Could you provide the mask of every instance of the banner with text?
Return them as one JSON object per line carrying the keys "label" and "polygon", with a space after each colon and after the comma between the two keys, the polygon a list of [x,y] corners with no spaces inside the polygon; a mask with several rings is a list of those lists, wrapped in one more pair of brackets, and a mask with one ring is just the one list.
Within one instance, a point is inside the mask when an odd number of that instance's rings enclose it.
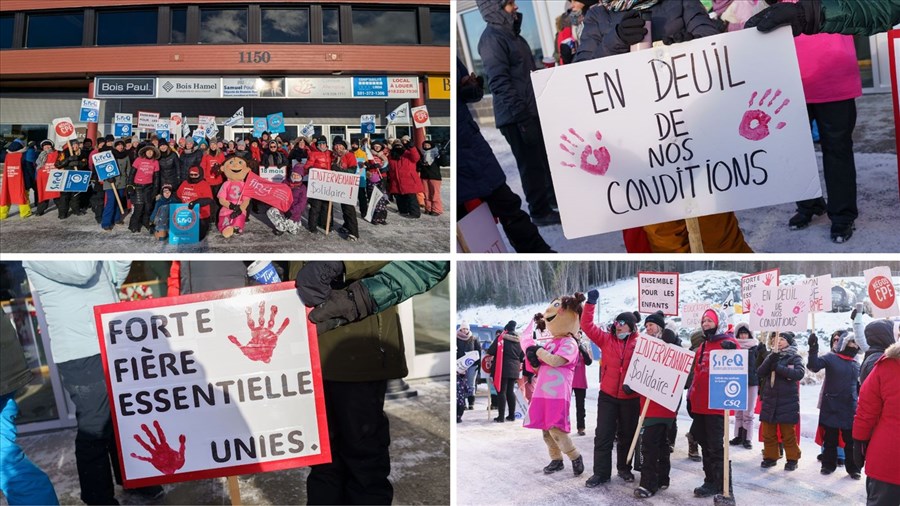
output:
{"label": "banner with text", "polygon": [[756,331],[781,331],[802,332],[808,330],[808,322],[810,287],[802,284],[782,286],[757,286],[752,293],[753,305],[750,314],[750,328]]}
{"label": "banner with text", "polygon": [[157,126],[159,118],[159,113],[155,112],[138,111],[138,128],[146,130],[155,130]]}
{"label": "banner with text", "polygon": [[355,174],[318,169],[311,169],[309,172],[307,197],[351,205],[356,205],[358,198],[358,193],[360,180],[360,176]]}
{"label": "banner with text", "polygon": [[667,316],[678,316],[679,278],[679,273],[651,272],[638,272],[638,311],[642,313],[654,313],[661,310]]}
{"label": "banner with text", "polygon": [[742,276],[741,281],[741,304],[742,314],[748,314],[751,309],[751,300],[752,294],[756,287],[760,285],[775,287],[779,285],[779,270],[778,268]]}
{"label": "banner with text", "polygon": [[635,346],[635,350],[625,376],[625,383],[634,391],[672,411],[676,410],[681,400],[687,378],[691,372],[694,359],[694,353],[680,347],[666,343],[661,340],[639,333]]}
{"label": "banner with text", "polygon": [[686,303],[681,305],[682,317],[681,327],[687,329],[699,329],[701,322],[703,312],[712,307],[712,302],[699,302],[697,303]]}

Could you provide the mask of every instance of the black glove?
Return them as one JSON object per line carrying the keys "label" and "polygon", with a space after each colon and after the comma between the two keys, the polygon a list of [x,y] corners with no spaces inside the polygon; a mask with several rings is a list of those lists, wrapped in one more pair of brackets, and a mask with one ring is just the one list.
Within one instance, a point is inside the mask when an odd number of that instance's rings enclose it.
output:
{"label": "black glove", "polygon": [[634,392],[627,384],[623,384],[622,388],[624,392],[628,395],[630,395],[634,394]]}
{"label": "black glove", "polygon": [[240,204],[230,203],[228,207],[233,211],[240,211]]}
{"label": "black glove", "polygon": [[193,201],[188,203],[188,209],[193,210],[196,204],[196,201]]}
{"label": "black glove", "polygon": [[309,313],[309,320],[317,325],[317,333],[321,334],[343,325],[364,319],[374,313],[376,305],[372,299],[367,288],[360,281],[356,281],[344,289],[334,290],[330,292],[324,302],[320,304]]}
{"label": "black glove", "polygon": [[234,220],[242,214],[242,211],[238,205],[238,208],[232,211],[232,213],[230,215],[230,219]]}
{"label": "black glove", "polygon": [[616,33],[623,42],[629,46],[641,42],[647,34],[647,30],[639,12],[635,10],[630,10],[623,18],[616,27]]}
{"label": "black glove", "polygon": [[737,345],[733,342],[728,340],[724,340],[721,344],[721,348],[725,350],[733,350],[737,348]]}
{"label": "black glove", "polygon": [[808,341],[808,345],[811,352],[814,349],[818,349],[819,344],[818,343],[818,336],[814,333],[813,333],[809,336]]}
{"label": "black glove", "polygon": [[695,39],[694,35],[686,30],[678,32],[664,38],[662,42],[666,45],[670,45],[689,41]]}
{"label": "black glove", "polygon": [[820,25],[822,20],[820,0],[801,0],[797,3],[778,3],[769,7],[750,18],[745,24],[745,28],[755,27],[762,32],[769,32],[781,26],[790,25],[794,36],[805,34],[811,35],[819,32]]}
{"label": "black glove", "polygon": [[323,303],[332,291],[332,283],[336,281],[342,281],[345,270],[344,263],[340,261],[313,261],[305,264],[298,273],[295,280],[295,284],[298,294],[303,302],[309,307],[313,307]]}
{"label": "black glove", "polygon": [[526,357],[529,362],[533,368],[539,368],[541,363],[537,355],[537,351],[543,347],[537,345],[533,345],[528,347],[525,351]]}
{"label": "black glove", "polygon": [[599,298],[599,291],[595,289],[593,289],[588,292],[587,303],[590,304],[596,304]]}
{"label": "black glove", "polygon": [[865,462],[865,457],[867,452],[867,448],[869,441],[862,441],[854,439],[853,458],[856,465],[860,470],[864,468]]}

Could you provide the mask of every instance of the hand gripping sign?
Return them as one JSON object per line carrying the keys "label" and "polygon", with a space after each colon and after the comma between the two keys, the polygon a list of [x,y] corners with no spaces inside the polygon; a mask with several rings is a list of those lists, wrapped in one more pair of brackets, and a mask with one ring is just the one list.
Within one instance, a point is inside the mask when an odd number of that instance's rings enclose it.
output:
{"label": "hand gripping sign", "polygon": [[564,233],[569,239],[629,228],[818,197],[822,191],[810,135],[797,57],[790,31],[785,28],[766,35],[750,30],[722,34],[681,43],[541,70],[531,74],[550,170],[558,199]]}
{"label": "hand gripping sign", "polygon": [[98,306],[94,309],[125,486],[133,487],[293,468],[331,462],[315,326],[307,321],[307,311],[290,282],[246,288]]}

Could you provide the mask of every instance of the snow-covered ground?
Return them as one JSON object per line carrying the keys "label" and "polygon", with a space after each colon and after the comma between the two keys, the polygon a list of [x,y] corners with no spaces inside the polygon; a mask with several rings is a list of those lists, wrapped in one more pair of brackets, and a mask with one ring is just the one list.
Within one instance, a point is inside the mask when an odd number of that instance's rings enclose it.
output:
{"label": "snow-covered ground", "polygon": [[[736,213],[746,241],[755,252],[814,252],[818,253],[889,252],[900,252],[900,234],[895,233],[900,220],[900,207],[898,203],[898,176],[897,155],[892,153],[863,153],[857,152],[855,156],[856,164],[859,215],[853,237],[845,244],[835,244],[830,241],[830,222],[825,215],[814,219],[812,225],[804,230],[791,231],[786,224],[795,211],[794,203],[740,211]],[[570,240],[564,237],[561,225],[540,227],[540,233],[552,248],[559,252],[625,252],[621,231]],[[521,183],[514,158],[507,142],[497,128],[482,127],[482,134],[491,146],[507,177],[507,183],[518,195],[523,196],[523,209],[527,210]],[[821,152],[816,152],[823,192],[825,194]]]}

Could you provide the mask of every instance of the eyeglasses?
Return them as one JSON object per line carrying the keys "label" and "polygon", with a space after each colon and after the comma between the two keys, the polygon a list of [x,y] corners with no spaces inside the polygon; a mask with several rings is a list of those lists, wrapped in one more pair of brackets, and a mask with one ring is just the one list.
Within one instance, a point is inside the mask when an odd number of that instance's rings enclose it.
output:
{"label": "eyeglasses", "polygon": [[614,322],[618,325],[623,326],[627,325],[628,322],[624,320],[617,320]]}

